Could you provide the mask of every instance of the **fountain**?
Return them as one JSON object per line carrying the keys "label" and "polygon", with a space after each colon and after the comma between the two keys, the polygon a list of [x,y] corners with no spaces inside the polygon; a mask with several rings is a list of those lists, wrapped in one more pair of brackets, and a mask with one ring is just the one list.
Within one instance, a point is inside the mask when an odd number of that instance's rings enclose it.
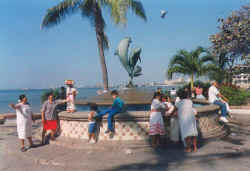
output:
{"label": "fountain", "polygon": [[[119,91],[119,95],[125,102],[127,110],[119,114],[114,117],[115,135],[111,137],[103,132],[107,127],[107,118],[104,116],[103,126],[98,134],[99,140],[147,140],[149,137],[148,133],[149,131],[149,124],[150,106],[153,95],[153,92],[136,88],[133,85],[132,81],[134,77],[141,75],[141,68],[136,64],[140,58],[141,48],[136,48],[132,49],[132,53],[128,54],[129,46],[131,42],[131,38],[124,38],[119,44],[115,54],[118,56],[123,66],[128,73],[130,78],[129,84],[126,86],[130,88]],[[112,105],[113,101],[109,92],[100,95],[83,100],[78,100],[76,103],[79,108],[85,109],[85,111],[81,111],[71,114],[64,112],[59,113],[59,117],[61,126],[62,136],[66,137],[84,139],[88,139],[88,116],[87,105],[89,102],[96,103],[101,109]],[[198,112],[197,118],[199,127],[200,135],[203,139],[211,138],[225,135],[225,131],[218,121],[218,113],[219,107],[214,105],[210,105],[207,101],[197,100],[193,103],[203,105],[196,108]],[[169,130],[169,125],[166,119],[166,130]]]}
{"label": "fountain", "polygon": [[[109,135],[104,133],[107,127],[107,121],[105,116],[103,122],[103,126],[100,130],[99,135],[99,140],[148,140],[149,136],[148,134],[149,128],[149,112],[150,112],[146,106],[150,106],[151,100],[154,93],[136,88],[132,88],[119,91],[120,97],[124,100],[128,110],[115,116],[114,118],[115,132],[114,136],[110,137]],[[194,104],[200,104],[195,107],[198,112],[197,118],[198,124],[198,128],[202,139],[208,139],[212,138],[221,137],[225,135],[226,131],[222,125],[218,122],[218,116],[219,106],[209,104],[206,100],[193,100]],[[88,139],[88,111],[79,111],[71,114],[66,112],[59,113],[59,117],[62,131],[61,136],[73,138],[84,139]],[[79,100],[76,102],[77,106],[86,106],[90,102],[97,103],[100,107],[104,108],[108,106],[112,105],[112,99],[110,93],[106,93],[101,95],[89,98],[85,100]],[[169,131],[169,125],[166,119],[166,130]],[[144,106],[145,110],[140,107],[137,111],[137,106]],[[166,134],[167,137],[170,134]]]}

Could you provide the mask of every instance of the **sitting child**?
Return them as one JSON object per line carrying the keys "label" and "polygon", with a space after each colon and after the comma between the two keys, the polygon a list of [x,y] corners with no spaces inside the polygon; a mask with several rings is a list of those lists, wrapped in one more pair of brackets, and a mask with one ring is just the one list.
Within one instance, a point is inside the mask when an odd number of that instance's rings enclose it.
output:
{"label": "sitting child", "polygon": [[105,132],[105,133],[109,133],[110,132],[114,133],[114,130],[112,120],[113,116],[114,116],[119,113],[123,111],[122,110],[124,107],[124,102],[119,96],[118,92],[115,90],[114,89],[111,93],[111,95],[113,99],[114,100],[112,105],[111,108],[109,108],[100,112],[98,115],[98,117],[101,117],[107,114],[108,113],[109,113],[108,116],[108,127],[106,131]]}
{"label": "sitting child", "polygon": [[93,143],[95,143],[97,142],[97,139],[95,134],[96,130],[96,120],[94,119],[97,114],[98,110],[98,109],[97,105],[95,103],[91,103],[90,106],[90,112],[88,116],[88,122],[89,120],[88,128],[89,138],[88,142],[91,143],[93,142],[91,142],[92,138],[94,141]]}

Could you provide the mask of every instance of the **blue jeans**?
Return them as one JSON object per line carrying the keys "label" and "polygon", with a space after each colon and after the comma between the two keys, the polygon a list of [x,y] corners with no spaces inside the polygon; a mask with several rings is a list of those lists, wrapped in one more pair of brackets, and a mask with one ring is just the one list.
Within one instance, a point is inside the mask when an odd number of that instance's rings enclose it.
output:
{"label": "blue jeans", "polygon": [[227,113],[226,104],[218,100],[217,99],[214,103],[215,105],[219,105],[221,110],[221,116],[226,117],[227,115]]}
{"label": "blue jeans", "polygon": [[114,116],[120,112],[121,112],[121,110],[116,108],[110,108],[105,110],[104,110],[100,112],[99,112],[97,116],[100,117],[101,117],[107,114],[108,112],[109,114],[107,120],[108,118],[108,130],[113,131],[113,125],[112,120],[113,116]]}

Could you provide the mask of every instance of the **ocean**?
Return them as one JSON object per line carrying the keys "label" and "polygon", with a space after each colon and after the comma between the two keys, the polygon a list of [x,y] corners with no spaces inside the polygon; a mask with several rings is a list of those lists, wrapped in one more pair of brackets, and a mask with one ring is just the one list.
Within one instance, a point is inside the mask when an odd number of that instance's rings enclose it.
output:
{"label": "ocean", "polygon": [[[42,105],[41,102],[41,95],[45,92],[49,91],[49,89],[35,90],[29,89],[31,90],[0,90],[0,114],[7,113],[13,113],[15,112],[13,109],[9,108],[8,104],[16,104],[18,101],[19,95],[24,94],[26,95],[30,104],[32,108],[32,111],[36,113],[39,112]],[[85,99],[90,96],[94,96],[97,95],[97,90],[99,90],[99,88],[79,88],[78,91],[77,99]],[[147,87],[146,89],[149,91],[153,91],[156,90],[157,87]],[[169,90],[176,86],[170,86],[168,87],[164,87],[163,90]]]}
{"label": "ocean", "polygon": [[[11,113],[15,112],[14,110],[8,107],[8,104],[12,104],[11,103],[15,104],[19,101],[18,100],[20,94],[24,94],[26,95],[31,106],[33,112],[40,112],[41,105],[41,95],[45,92],[49,91],[49,89],[35,90],[29,89],[31,90],[0,90],[0,114],[5,113]],[[77,99],[84,99],[90,96],[95,96],[98,89],[96,88],[79,88],[78,91]]]}

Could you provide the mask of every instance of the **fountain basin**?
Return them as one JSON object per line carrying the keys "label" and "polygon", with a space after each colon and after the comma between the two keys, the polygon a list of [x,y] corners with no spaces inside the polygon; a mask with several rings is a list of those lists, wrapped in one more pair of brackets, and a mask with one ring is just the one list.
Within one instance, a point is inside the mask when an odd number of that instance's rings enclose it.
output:
{"label": "fountain basin", "polygon": [[[149,138],[148,131],[149,133],[149,110],[143,111],[129,111],[116,115],[114,118],[115,134],[111,137],[107,134],[104,133],[107,127],[107,116],[104,117],[103,122],[103,127],[101,127],[98,136],[98,140],[148,140]],[[200,137],[203,139],[208,139],[212,138],[221,137],[225,135],[226,131],[222,125],[218,121],[219,114],[218,116],[219,106],[209,104],[206,100],[194,100],[194,103],[198,104],[202,104],[204,106],[196,107],[198,113],[197,115],[198,129],[200,133]],[[63,112],[59,113],[60,124],[61,128],[61,136],[72,138],[83,139],[88,139],[88,111],[81,111],[70,114],[72,113]],[[166,138],[169,136],[169,131],[170,127],[169,123],[167,119],[165,119],[165,125],[167,133]]]}

